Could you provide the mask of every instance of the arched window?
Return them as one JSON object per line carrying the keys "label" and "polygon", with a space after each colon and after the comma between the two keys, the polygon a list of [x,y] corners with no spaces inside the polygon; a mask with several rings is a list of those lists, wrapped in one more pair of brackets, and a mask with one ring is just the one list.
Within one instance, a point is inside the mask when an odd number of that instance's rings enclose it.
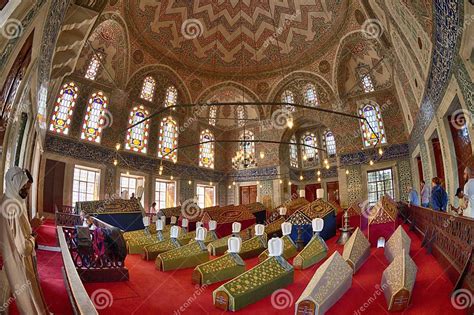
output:
{"label": "arched window", "polygon": [[367,120],[361,120],[361,127],[363,142],[365,147],[369,147],[375,145],[377,142],[377,135],[381,141],[379,143],[383,144],[387,142],[380,110],[378,105],[372,102],[362,105],[359,110],[359,115]]}
{"label": "arched window", "polygon": [[248,140],[254,140],[254,136],[253,132],[246,130],[245,133],[243,131],[240,136],[240,140],[244,141],[239,143],[240,149],[242,153],[245,151],[245,153],[250,154],[255,157],[255,142],[248,142]]}
{"label": "arched window", "polygon": [[140,97],[141,98],[152,103],[154,94],[156,83],[156,82],[154,78],[150,76],[148,76],[144,79],[141,92]]}
{"label": "arched window", "polygon": [[[148,121],[139,124],[129,129],[126,137],[126,141],[125,148],[132,151],[143,153],[147,153],[147,148],[149,132],[149,125]],[[149,112],[141,105],[134,107],[130,113],[128,122],[129,126],[131,126],[141,121],[149,115]]]}
{"label": "arched window", "polygon": [[[166,91],[165,102],[165,107],[173,106],[177,104],[177,89],[173,86],[169,86]],[[173,109],[175,109],[174,107]]]}
{"label": "arched window", "polygon": [[158,156],[163,158],[172,160],[176,162],[177,156],[177,151],[172,151],[177,147],[178,135],[178,129],[176,121],[171,117],[166,117],[162,119],[160,128],[159,137],[159,141]]}
{"label": "arched window", "polygon": [[[201,144],[200,143],[199,162],[199,166],[209,168],[214,168],[214,142],[210,141],[214,141],[214,137],[212,133],[208,130],[207,129],[203,131],[202,131],[200,136],[200,140]],[[201,143],[204,142],[206,143]]]}
{"label": "arched window", "polygon": [[[281,102],[283,103],[287,103],[294,104],[295,101],[293,92],[289,90],[285,90],[282,94],[281,98]],[[286,105],[283,107],[292,112],[295,111],[295,107],[291,105]]]}
{"label": "arched window", "polygon": [[89,100],[84,119],[82,129],[81,135],[81,139],[85,139],[93,142],[100,143],[101,135],[104,124],[104,113],[107,106],[108,101],[106,96],[104,96],[103,92],[99,91],[100,92],[93,93]]}
{"label": "arched window", "polygon": [[103,54],[100,52],[98,52],[93,54],[91,58],[87,69],[85,74],[85,78],[91,80],[95,80],[96,76],[97,76],[100,65],[100,62],[103,58]]}
{"label": "arched window", "polygon": [[317,140],[316,136],[312,133],[307,132],[303,135],[301,139],[301,143],[306,145],[308,146],[302,146],[301,150],[302,150],[303,159],[309,161],[314,161],[318,158],[317,154],[318,150],[313,147],[317,147]]}
{"label": "arched window", "polygon": [[238,126],[242,127],[243,126],[245,125],[246,113],[245,109],[243,105],[238,105],[236,108],[236,114]]}
{"label": "arched window", "polygon": [[217,111],[217,107],[214,105],[213,105],[209,107],[209,124],[214,126],[216,125]]}
{"label": "arched window", "polygon": [[364,74],[361,74],[360,77],[361,83],[366,94],[367,93],[375,91],[371,75],[368,73]]}
{"label": "arched window", "polygon": [[290,140],[289,150],[290,162],[290,166],[295,168],[298,167],[298,153],[296,137],[294,135]]}
{"label": "arched window", "polygon": [[314,85],[310,83],[309,83],[305,86],[304,91],[304,96],[305,106],[309,106],[314,107],[319,106],[319,102],[318,97],[316,91],[316,89]]}
{"label": "arched window", "polygon": [[53,113],[50,126],[50,130],[62,134],[67,135],[71,124],[71,120],[73,112],[74,107],[78,96],[78,88],[73,81],[67,84],[64,84],[59,93]]}
{"label": "arched window", "polygon": [[336,154],[336,148],[335,137],[331,130],[326,130],[324,134],[323,141],[324,139],[324,145],[327,151],[327,155],[330,157],[334,157]]}

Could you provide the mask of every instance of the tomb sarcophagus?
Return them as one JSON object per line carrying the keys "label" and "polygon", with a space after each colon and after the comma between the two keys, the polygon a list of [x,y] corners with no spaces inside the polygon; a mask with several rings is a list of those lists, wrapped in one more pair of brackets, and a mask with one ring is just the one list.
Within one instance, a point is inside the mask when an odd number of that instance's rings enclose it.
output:
{"label": "tomb sarcophagus", "polygon": [[267,241],[267,236],[264,232],[265,226],[258,223],[255,227],[255,236],[250,239],[243,242],[240,250],[239,255],[242,259],[246,259],[258,256],[266,249]]}
{"label": "tomb sarcophagus", "polygon": [[314,234],[312,239],[310,241],[297,256],[293,259],[293,265],[295,269],[304,269],[308,268],[317,263],[326,257],[327,255],[328,248],[324,240],[319,236],[319,232],[322,231],[324,225],[324,221],[319,218],[312,220],[313,232]]}
{"label": "tomb sarcophagus", "polygon": [[281,217],[277,219],[266,225],[265,226],[265,232],[269,238],[275,237],[279,237],[282,235],[281,232],[281,224],[285,222],[285,218],[283,217]]}
{"label": "tomb sarcophagus", "polygon": [[[237,206],[229,205],[212,211],[208,211],[204,213],[201,220],[204,224],[205,227],[211,219],[217,222],[216,233],[219,238],[221,238],[230,235],[232,232],[232,226],[233,222],[241,222],[241,228],[244,229],[256,223],[255,217],[249,210],[249,209],[242,205]],[[227,246],[227,243],[224,244]]]}
{"label": "tomb sarcophagus", "polygon": [[143,247],[142,258],[146,260],[154,260],[161,253],[177,248],[181,247],[183,244],[180,243],[178,239],[180,231],[180,227],[176,226],[172,226],[170,230],[170,238],[165,240],[148,245]]}
{"label": "tomb sarcophagus", "polygon": [[363,265],[370,255],[370,243],[364,235],[358,227],[351,236],[344,246],[342,258],[350,265],[354,273]]}
{"label": "tomb sarcophagus", "polygon": [[[291,223],[285,222],[281,224],[282,235],[283,233],[283,235],[281,239],[283,243],[283,251],[281,255],[285,260],[287,260],[293,257],[298,253],[297,248],[290,236],[292,228],[292,227]],[[265,260],[269,257],[269,249],[268,249],[264,251],[258,256],[259,262],[263,262]]]}
{"label": "tomb sarcophagus", "polygon": [[319,315],[323,314],[333,306],[349,289],[352,284],[352,269],[336,250],[333,255],[326,260],[317,270],[305,289],[295,304],[295,314],[299,315],[308,314],[315,314]]}
{"label": "tomb sarcophagus", "polygon": [[241,226],[240,222],[234,222],[232,225],[232,235],[230,235],[226,237],[221,238],[208,244],[207,246],[209,253],[213,256],[218,256],[224,254],[227,249],[228,245],[228,239],[233,236],[241,237],[240,236]]}
{"label": "tomb sarcophagus", "polygon": [[205,228],[199,227],[196,231],[196,237],[195,241],[175,249],[159,254],[156,259],[155,264],[157,270],[165,271],[190,268],[194,267],[209,260],[209,256],[206,245],[204,243],[207,232]]}
{"label": "tomb sarcophagus", "polygon": [[114,226],[119,228],[124,231],[131,231],[142,230],[144,227],[142,219],[145,215],[145,212],[142,206],[138,200],[123,199],[117,198],[110,198],[105,200],[86,201],[76,202],[75,210],[78,215],[81,211]]}
{"label": "tomb sarcophagus", "polygon": [[293,226],[291,237],[295,243],[298,239],[304,243],[302,244],[307,244],[312,238],[313,232],[311,223],[313,219],[320,218],[324,220],[324,228],[319,235],[325,240],[326,240],[332,237],[336,234],[336,207],[332,204],[321,199],[318,199],[302,207],[291,215],[286,221],[291,223]]}
{"label": "tomb sarcophagus", "polygon": [[223,310],[236,311],[260,300],[271,294],[276,290],[283,288],[293,282],[294,276],[294,268],[281,256],[283,252],[283,241],[277,237],[269,240],[268,244],[269,252],[269,257],[265,260],[254,267],[219,287],[213,293],[213,302],[216,307]]}
{"label": "tomb sarcophagus", "polygon": [[398,209],[396,204],[388,195],[384,195],[372,208],[366,205],[362,207],[361,228],[372,246],[376,247],[378,243],[379,239],[388,240],[395,230],[397,226],[396,220],[398,215]]}
{"label": "tomb sarcophagus", "polygon": [[394,312],[399,312],[405,310],[408,306],[410,302],[416,278],[417,270],[417,266],[408,254],[404,250],[401,254],[396,256],[388,267],[384,271],[382,275],[381,286],[383,290],[389,311]]}
{"label": "tomb sarcophagus", "polygon": [[390,264],[396,256],[400,255],[404,252],[408,254],[410,253],[411,239],[407,234],[401,225],[397,229],[392,235],[385,245],[384,252],[385,256]]}
{"label": "tomb sarcophagus", "polygon": [[305,199],[306,198],[299,197],[294,199],[293,199],[277,207],[269,214],[267,222],[273,222],[281,217],[281,209],[284,208],[285,210],[285,216],[290,216],[296,211],[310,202]]}
{"label": "tomb sarcophagus", "polygon": [[245,263],[239,254],[242,243],[241,239],[237,237],[230,237],[228,240],[228,251],[225,255],[199,265],[194,270],[192,276],[192,282],[199,285],[210,284],[231,279],[241,274],[246,271]]}

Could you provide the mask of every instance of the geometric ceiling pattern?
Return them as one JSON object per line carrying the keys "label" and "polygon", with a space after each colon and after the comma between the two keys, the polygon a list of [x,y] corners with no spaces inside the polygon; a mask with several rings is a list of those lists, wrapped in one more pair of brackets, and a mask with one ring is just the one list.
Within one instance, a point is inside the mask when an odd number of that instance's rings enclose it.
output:
{"label": "geometric ceiling pattern", "polygon": [[143,47],[155,56],[166,58],[170,61],[204,72],[239,75],[242,71],[246,74],[253,73],[269,72],[284,68],[294,68],[313,61],[332,47],[331,42],[335,45],[340,37],[339,31],[343,28],[350,0],[215,0],[173,1],[130,0],[125,2],[125,17],[133,38],[141,42]]}

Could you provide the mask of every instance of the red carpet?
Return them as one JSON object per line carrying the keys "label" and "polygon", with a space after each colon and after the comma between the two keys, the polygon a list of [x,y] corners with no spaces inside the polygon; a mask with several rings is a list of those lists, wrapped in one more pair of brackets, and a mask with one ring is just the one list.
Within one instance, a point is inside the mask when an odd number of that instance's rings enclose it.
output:
{"label": "red carpet", "polygon": [[[162,272],[155,270],[154,262],[143,261],[139,255],[129,255],[125,263],[130,272],[130,281],[118,283],[104,283],[84,284],[87,290],[94,301],[101,314],[180,314],[186,312],[190,314],[220,314],[225,313],[215,308],[212,303],[212,292],[221,284],[213,284],[204,289],[196,288],[191,282],[192,269],[181,270],[172,272]],[[411,255],[418,267],[418,273],[411,305],[403,314],[444,314],[466,314],[453,308],[450,301],[450,295],[453,285],[444,274],[443,270],[433,257],[427,254],[421,246],[421,241],[415,234],[410,232],[412,243]],[[353,284],[351,288],[326,314],[330,315],[349,314],[388,314],[385,299],[379,287],[383,270],[387,267],[387,262],[383,254],[383,249],[372,249],[372,255],[353,278]],[[295,270],[295,282],[286,288],[289,292],[290,306],[285,308],[273,308],[270,296],[237,312],[241,314],[294,314],[294,304],[304,289],[319,265],[302,271]],[[336,238],[332,238],[328,243],[331,254],[335,249],[342,253],[342,246],[335,244]],[[248,269],[258,262],[256,258],[245,261]]]}
{"label": "red carpet", "polygon": [[46,219],[42,225],[35,230],[38,234],[36,239],[37,245],[52,246],[58,246],[57,239],[56,230],[56,226],[53,220],[49,219]]}

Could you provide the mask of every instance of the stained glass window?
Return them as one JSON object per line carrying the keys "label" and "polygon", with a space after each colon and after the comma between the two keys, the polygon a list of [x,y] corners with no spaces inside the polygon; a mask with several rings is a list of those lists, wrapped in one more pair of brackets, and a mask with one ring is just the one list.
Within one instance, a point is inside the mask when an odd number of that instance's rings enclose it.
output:
{"label": "stained glass window", "polygon": [[175,161],[177,157],[177,151],[171,151],[177,147],[178,132],[177,123],[170,117],[162,118],[160,129],[159,138],[159,143],[158,156]]}
{"label": "stained glass window", "polygon": [[213,105],[209,107],[209,124],[214,126],[216,125],[217,111],[217,107],[214,105]]}
{"label": "stained glass window", "polygon": [[315,86],[312,84],[310,83],[305,86],[304,93],[305,106],[310,106],[315,107],[319,105],[319,102]]}
{"label": "stained glass window", "polygon": [[236,114],[238,126],[239,126],[241,127],[245,125],[246,121],[245,122],[246,117],[246,113],[245,109],[243,105],[238,105],[236,108]]}
{"label": "stained glass window", "polygon": [[[166,91],[165,102],[165,107],[173,106],[177,104],[177,89],[173,86],[169,86]],[[173,109],[175,109],[174,107]]]}
{"label": "stained glass window", "polygon": [[74,107],[77,99],[78,93],[78,88],[73,81],[72,83],[64,84],[59,93],[53,113],[50,126],[50,130],[62,134],[67,135],[71,124],[71,120],[73,112]]}
{"label": "stained glass window", "polygon": [[[147,120],[129,129],[126,138],[125,149],[137,152],[145,153],[147,152],[147,148],[149,133],[149,124]],[[141,121],[149,115],[149,112],[141,105],[134,107],[130,113],[128,122],[129,126],[133,125]]]}
{"label": "stained glass window", "polygon": [[200,138],[200,142],[206,142],[208,143],[201,143],[200,146],[199,162],[199,166],[209,168],[214,168],[214,142],[209,142],[207,141],[211,141],[215,140],[213,135],[210,131],[206,129],[206,130],[202,131]]}
{"label": "stained glass window", "polygon": [[96,77],[100,66],[100,60],[103,59],[103,54],[99,52],[93,54],[91,59],[90,60],[88,67],[85,74],[85,78],[91,80],[95,80]]}
{"label": "stained glass window", "polygon": [[330,157],[334,157],[336,154],[336,148],[335,137],[331,130],[326,130],[323,138],[325,147],[327,151],[327,155]]}
{"label": "stained glass window", "polygon": [[362,74],[360,77],[363,88],[366,93],[372,92],[375,90],[374,87],[371,76],[367,73],[368,74]]}
{"label": "stained glass window", "polygon": [[[246,153],[255,156],[255,142],[251,142],[245,141],[239,143],[240,149],[242,152],[243,154],[244,150],[245,150]],[[254,136],[253,132],[246,130],[244,135],[243,131],[240,136],[240,140],[254,140]]]}
{"label": "stained glass window", "polygon": [[107,105],[108,101],[106,96],[104,96],[103,92],[99,91],[100,92],[93,93],[89,101],[87,106],[86,113],[83,123],[81,135],[81,139],[85,139],[93,142],[100,143],[101,135],[104,124],[104,115]]}
{"label": "stained glass window", "polygon": [[298,152],[296,138],[294,135],[290,140],[289,150],[290,160],[290,166],[295,168],[298,167]]}
{"label": "stained glass window", "polygon": [[304,160],[310,161],[314,161],[318,158],[317,154],[318,150],[313,147],[317,147],[317,140],[316,136],[312,133],[305,133],[302,137],[300,142],[308,146],[302,146],[301,151],[302,149],[302,153]]}
{"label": "stained glass window", "polygon": [[384,127],[379,107],[377,104],[370,102],[372,103],[366,104],[361,106],[359,110],[359,115],[367,120],[360,120],[361,124],[361,128],[363,141],[365,147],[369,147],[375,145],[377,142],[377,135],[380,139],[379,145],[381,142],[382,144],[387,143]]}
{"label": "stained glass window", "polygon": [[148,76],[144,79],[140,96],[144,100],[152,102],[153,100],[154,93],[156,84],[156,82],[154,78],[150,76]]}
{"label": "stained glass window", "polygon": [[[289,90],[285,90],[282,94],[281,98],[281,102],[283,103],[287,103],[294,104],[295,102],[294,96],[293,92]],[[295,111],[295,107],[291,105],[286,105],[283,107],[292,112]]]}

